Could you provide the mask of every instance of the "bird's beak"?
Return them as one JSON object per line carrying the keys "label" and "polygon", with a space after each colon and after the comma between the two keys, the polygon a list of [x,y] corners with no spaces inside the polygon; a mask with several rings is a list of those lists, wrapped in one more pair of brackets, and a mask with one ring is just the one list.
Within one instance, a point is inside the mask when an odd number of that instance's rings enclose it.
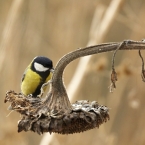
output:
{"label": "bird's beak", "polygon": [[49,70],[51,71],[50,72],[54,73],[52,72],[54,72],[54,68],[53,68]]}

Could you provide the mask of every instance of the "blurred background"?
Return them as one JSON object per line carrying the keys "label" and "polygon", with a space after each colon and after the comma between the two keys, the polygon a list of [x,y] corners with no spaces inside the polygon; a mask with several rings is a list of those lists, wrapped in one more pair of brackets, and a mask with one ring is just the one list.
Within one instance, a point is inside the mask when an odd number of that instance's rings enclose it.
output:
{"label": "blurred background", "polygon": [[[77,145],[81,144],[86,145],[144,145],[145,143],[145,114],[145,84],[141,78],[141,60],[138,55],[138,51],[118,51],[115,60],[115,67],[118,75],[117,87],[112,94],[109,92],[112,56],[113,52],[109,52],[95,55],[91,58],[87,66],[79,86],[75,92],[75,96],[71,97],[71,102],[84,99],[92,101],[95,100],[100,104],[108,106],[110,109],[110,115],[111,119],[106,123],[101,125],[99,129],[98,128],[78,134],[68,135],[60,135],[56,134],[51,135],[47,134],[40,136],[38,134],[31,132],[25,132],[17,133],[17,123],[21,117],[18,113],[14,112],[8,115],[10,111],[6,110],[10,103],[4,104],[5,94],[7,90],[15,90],[16,92],[20,92],[20,84],[22,75],[26,67],[35,56],[41,55],[46,56],[53,60],[54,66],[63,55],[78,48],[100,43],[122,41],[127,39],[142,40],[145,36],[145,15],[145,0],[68,0],[16,0],[0,0],[0,75],[1,73],[0,83],[0,145],[20,145],[39,144],[43,145],[47,144],[56,145]],[[79,61],[79,59],[70,64],[66,69],[64,76],[64,81],[67,88],[69,84]],[[41,142],[44,140],[51,139],[50,141]],[[142,50],[142,54],[145,59],[145,54]]]}

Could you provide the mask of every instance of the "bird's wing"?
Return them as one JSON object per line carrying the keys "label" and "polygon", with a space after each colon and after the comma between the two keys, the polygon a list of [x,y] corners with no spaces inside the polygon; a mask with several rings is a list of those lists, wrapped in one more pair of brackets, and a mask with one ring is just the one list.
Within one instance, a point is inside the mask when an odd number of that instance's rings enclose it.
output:
{"label": "bird's wing", "polygon": [[30,64],[25,70],[21,79],[21,81],[22,83],[24,79],[27,71],[28,69],[29,67],[30,69]]}
{"label": "bird's wing", "polygon": [[21,81],[22,83],[25,77],[25,71],[21,79]]}

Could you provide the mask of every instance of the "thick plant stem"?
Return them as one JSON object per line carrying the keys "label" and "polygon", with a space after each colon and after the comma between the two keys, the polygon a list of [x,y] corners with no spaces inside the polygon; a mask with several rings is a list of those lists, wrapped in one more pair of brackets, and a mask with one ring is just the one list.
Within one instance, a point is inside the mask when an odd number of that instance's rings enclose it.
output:
{"label": "thick plant stem", "polygon": [[[57,112],[60,110],[62,110],[62,112],[66,112],[66,110],[71,111],[71,104],[68,98],[68,97],[63,81],[63,73],[66,66],[72,61],[80,57],[106,52],[119,50],[136,50],[145,49],[145,43],[141,41],[137,41],[128,40],[118,43],[106,43],[98,45],[91,46],[83,48],[81,48],[75,51],[69,53],[62,57],[57,64],[52,78],[52,82],[50,92],[47,94],[45,102],[49,107],[52,111],[53,109]],[[122,45],[121,46],[121,47],[118,46]],[[62,105],[63,103],[63,107]]]}

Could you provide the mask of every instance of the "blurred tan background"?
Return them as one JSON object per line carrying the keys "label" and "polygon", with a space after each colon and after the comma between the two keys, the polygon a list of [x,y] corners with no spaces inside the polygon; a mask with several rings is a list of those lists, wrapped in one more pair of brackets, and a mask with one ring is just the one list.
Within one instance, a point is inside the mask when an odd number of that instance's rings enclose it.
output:
{"label": "blurred tan background", "polygon": [[[88,43],[90,39],[90,30],[94,19],[94,15],[97,9],[104,12],[102,13],[97,12],[98,19],[95,18],[99,27],[100,21],[109,7],[112,0],[52,0],[8,0],[6,1],[0,0],[0,72],[1,76],[0,83],[0,145],[32,145],[39,144],[43,138],[44,135],[40,136],[32,132],[25,132],[17,133],[17,122],[21,117],[18,113],[14,112],[7,117],[9,112],[7,108],[10,104],[3,104],[6,90],[15,90],[16,92],[20,92],[20,85],[21,77],[26,67],[35,56],[42,55],[46,56],[52,59],[55,67],[57,62],[63,55],[80,47],[85,47]],[[141,68],[141,62],[137,51],[121,51],[117,53],[115,64],[118,75],[117,89],[112,93],[109,92],[111,66],[112,52],[105,53],[93,56],[87,68],[87,71],[72,102],[76,100],[86,99],[91,101],[96,100],[101,104],[106,105],[110,108],[110,115],[111,119],[105,124],[101,125],[99,129],[94,129],[83,133],[70,135],[55,135],[52,140],[51,145],[81,145],[79,144],[88,145],[145,145],[145,104],[145,83],[143,83],[140,76]],[[106,32],[102,38],[99,33],[95,39],[97,40],[100,36],[101,40],[96,41],[96,43],[122,41],[126,39],[140,40],[145,37],[145,0],[122,0],[117,12]],[[77,66],[79,60],[76,60],[67,67],[64,76],[65,85],[68,86]],[[142,50],[142,54],[145,59],[145,54]],[[104,25],[108,25],[107,21]],[[48,139],[52,136],[48,135]],[[107,15],[108,18],[112,16]]]}

